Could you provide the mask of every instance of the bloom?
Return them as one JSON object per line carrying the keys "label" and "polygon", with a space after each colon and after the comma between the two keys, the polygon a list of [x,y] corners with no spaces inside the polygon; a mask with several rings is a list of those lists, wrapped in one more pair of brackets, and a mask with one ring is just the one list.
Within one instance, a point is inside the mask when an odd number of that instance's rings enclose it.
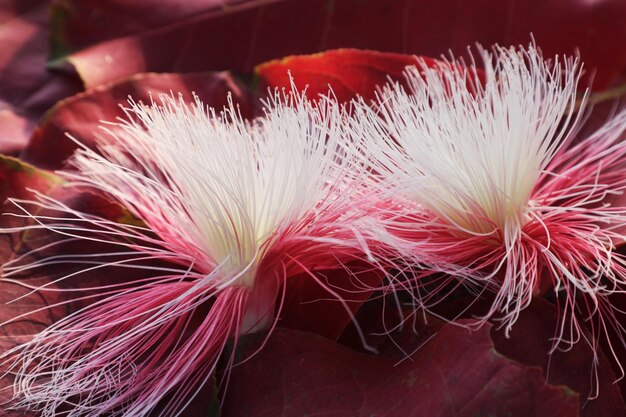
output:
{"label": "bloom", "polygon": [[[12,200],[35,224],[24,227],[47,229],[69,238],[111,245],[111,251],[89,256],[47,255],[34,262],[22,257],[4,266],[4,278],[60,261],[86,266],[71,276],[106,267],[136,268],[154,271],[150,277],[124,285],[103,286],[101,298],[63,319],[5,355],[14,361],[16,407],[26,407],[51,416],[68,404],[67,416],[146,415],[159,405],[160,416],[178,415],[212,374],[228,340],[273,325],[279,290],[290,275],[306,273],[316,280],[315,270],[345,269],[347,263],[364,257],[362,244],[351,227],[369,208],[355,198],[361,188],[346,176],[353,160],[339,151],[343,114],[333,100],[321,100],[315,105],[302,96],[276,94],[269,100],[265,116],[248,124],[232,104],[219,113],[197,101],[189,106],[180,98],[161,96],[161,103],[144,104],[131,101],[126,111],[128,118],[105,129],[112,139],[102,143],[97,151],[82,147],[70,162],[77,170],[63,175],[73,186],[103,193],[142,221],[138,224],[116,222],[75,210],[62,202],[41,194],[33,201]],[[109,260],[121,252],[125,260]]]}
{"label": "bloom", "polygon": [[[497,316],[509,331],[521,311],[530,303],[533,296],[554,289],[561,308],[563,323],[554,336],[557,340],[571,343],[586,335],[581,330],[582,320],[589,319],[593,339],[587,341],[595,350],[598,336],[612,326],[622,335],[623,330],[607,297],[626,289],[625,257],[614,250],[624,240],[623,229],[626,224],[626,203],[620,198],[626,185],[624,133],[626,129],[626,111],[619,114],[592,135],[578,142],[575,138],[583,112],[577,110],[577,87],[582,69],[577,60],[556,58],[547,62],[532,44],[528,49],[495,47],[493,53],[480,50],[485,73],[449,61],[434,67],[423,65],[406,70],[407,89],[397,82],[383,89],[373,107],[363,101],[357,102],[346,148],[360,158],[366,170],[373,173],[371,186],[379,189],[397,207],[395,216],[388,216],[386,227],[381,232],[421,268],[415,270],[414,287],[419,289],[421,278],[442,272],[447,283],[455,280],[483,293],[486,288],[493,293],[491,307],[484,318]],[[438,299],[436,294],[424,295],[421,287],[422,306]]]}

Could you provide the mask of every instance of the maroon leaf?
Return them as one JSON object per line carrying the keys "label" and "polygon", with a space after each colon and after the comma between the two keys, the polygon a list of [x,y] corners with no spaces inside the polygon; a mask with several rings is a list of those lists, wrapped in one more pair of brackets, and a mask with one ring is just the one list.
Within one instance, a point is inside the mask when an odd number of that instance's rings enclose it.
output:
{"label": "maroon leaf", "polygon": [[0,153],[17,153],[26,143],[36,120],[56,101],[74,93],[80,89],[80,82],[77,78],[58,73],[54,74],[46,70],[46,61],[48,53],[48,10],[49,0],[5,0],[0,5],[0,79]]}
{"label": "maroon leaf", "polygon": [[147,71],[178,72],[228,69],[249,73],[256,64],[280,57],[348,47],[433,56],[450,51],[465,55],[467,46],[479,42],[485,45],[529,43],[532,33],[538,44],[547,54],[580,52],[589,72],[595,72],[595,87],[601,90],[612,84],[626,70],[626,29],[623,24],[626,17],[626,3],[620,0],[589,1],[585,0],[490,0],[478,2],[408,0],[404,2],[390,2],[386,0],[318,0],[242,1],[233,6],[210,0],[180,1],[168,0],[169,7],[162,7],[159,1],[124,2],[120,0],[91,1],[59,0],[53,14],[55,49],[58,57],[65,54],[88,87]]}
{"label": "maroon leaf", "polygon": [[[537,299],[523,312],[514,326],[510,337],[506,337],[503,330],[491,329],[496,350],[507,357],[528,366],[539,367],[543,369],[547,382],[553,385],[565,385],[580,395],[581,416],[591,417],[608,415],[613,416],[626,416],[626,408],[618,387],[615,383],[616,378],[609,361],[601,351],[599,352],[598,371],[598,382],[599,396],[594,399],[588,399],[592,391],[593,353],[583,340],[566,351],[560,350],[550,354],[554,335],[558,325],[556,307],[544,300]],[[440,330],[444,323],[439,319],[408,308],[399,309],[393,302],[382,303],[382,299],[366,302],[356,317],[368,345],[376,349],[379,355],[399,360],[418,349]],[[364,351],[363,343],[356,332],[355,325],[350,325],[339,340],[342,344],[360,351]],[[456,302],[448,300],[437,313],[451,318],[456,317],[469,302]],[[479,303],[463,313],[467,317],[485,314],[484,305]],[[622,359],[624,350],[620,348],[619,352]]]}
{"label": "maroon leaf", "polygon": [[248,90],[226,73],[196,73],[192,74],[138,74],[126,80],[92,89],[69,98],[57,104],[47,115],[34,132],[32,140],[22,154],[24,160],[49,169],[61,168],[64,162],[76,148],[76,144],[65,135],[71,135],[85,144],[92,146],[99,140],[98,126],[104,121],[115,121],[116,117],[124,116],[120,106],[126,104],[130,95],[136,101],[142,100],[149,102],[152,96],[157,101],[159,94],[181,93],[187,101],[193,101],[193,92],[207,105],[220,108],[227,104],[227,97],[230,92],[235,102],[239,104],[243,117],[250,116],[256,111],[256,104]]}
{"label": "maroon leaf", "polygon": [[160,0],[156,8],[154,0],[109,0],[105,1],[95,0],[53,0],[51,7],[52,23],[54,27],[52,34],[52,58],[64,55],[68,47],[74,50],[117,37],[135,34],[154,29],[177,20],[191,18],[200,13],[213,11],[217,13],[231,12],[241,3],[251,3],[247,7],[251,7],[268,2],[265,0],[257,1],[241,0],[193,0],[189,1],[173,0]]}
{"label": "maroon leaf", "polygon": [[[578,415],[578,396],[567,388],[546,385],[539,369],[525,367],[503,357],[494,350],[487,327],[474,333],[453,325],[447,325],[422,349],[409,359],[398,364],[395,360],[358,353],[312,334],[278,328],[259,354],[233,370],[222,409],[224,417],[281,417],[313,415],[327,417],[383,416],[388,417],[420,415],[432,417],[497,415],[514,417],[555,416],[572,417]],[[248,349],[256,347],[255,343],[248,341]]]}
{"label": "maroon leaf", "polygon": [[[609,362],[602,352],[599,352],[598,373],[598,386],[592,387],[593,353],[583,339],[566,351],[557,350],[550,355],[554,337],[559,323],[555,307],[543,300],[536,300],[519,316],[508,339],[502,331],[492,331],[492,336],[497,350],[506,356],[529,366],[540,366],[543,370],[548,382],[555,385],[566,385],[581,395],[581,417],[626,416],[626,406],[620,392],[619,387],[615,384],[616,378]],[[596,387],[599,391],[599,395],[596,399],[586,400],[594,391]]]}
{"label": "maroon leaf", "polygon": [[[218,391],[217,387],[216,378],[212,376],[200,389],[196,397],[192,399],[185,409],[181,412],[180,417],[220,417],[221,411],[218,395]],[[167,398],[162,401],[163,406],[156,406],[154,410],[147,417],[162,417],[167,401],[172,398]]]}
{"label": "maroon leaf", "polygon": [[[323,272],[317,272],[318,277],[336,294],[330,293],[307,274],[290,277],[286,284],[285,297],[281,310],[280,325],[284,327],[312,332],[336,340],[352,320],[354,315],[360,307],[371,295],[373,291],[364,291],[360,288],[376,288],[382,280],[382,275],[365,266],[361,272],[356,265],[351,265],[350,272],[342,270]],[[346,301],[344,305],[337,297]]]}
{"label": "maroon leaf", "polygon": [[339,339],[339,343],[354,350],[366,353],[370,350],[374,350],[380,356],[397,360],[402,360],[417,350],[431,339],[447,322],[430,315],[424,315],[423,311],[413,309],[409,307],[399,307],[394,300],[379,298],[364,303],[357,313],[354,321],[348,325]]}

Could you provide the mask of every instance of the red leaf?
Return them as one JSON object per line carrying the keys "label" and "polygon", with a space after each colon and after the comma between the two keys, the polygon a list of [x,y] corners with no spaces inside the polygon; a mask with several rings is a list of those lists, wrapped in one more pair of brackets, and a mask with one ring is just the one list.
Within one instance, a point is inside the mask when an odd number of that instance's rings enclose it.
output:
{"label": "red leaf", "polygon": [[[336,295],[330,293],[307,274],[290,277],[286,284],[285,297],[281,311],[280,326],[312,332],[334,340],[338,339],[345,328],[352,320],[353,316],[361,306],[371,295],[374,291],[360,291],[362,287],[376,288],[380,283],[382,279],[381,275],[372,271],[367,266],[361,273],[356,266],[352,265],[349,272],[342,270],[323,272],[318,272],[317,276],[334,291]],[[339,303],[337,295],[347,304]],[[355,275],[359,282],[355,282]]]}
{"label": "red leaf", "polygon": [[626,29],[623,23],[626,18],[626,3],[620,0],[490,0],[478,2],[409,0],[404,2],[390,2],[386,0],[321,0],[243,1],[223,7],[223,3],[209,0],[180,1],[168,0],[169,8],[154,0],[126,3],[121,0],[89,1],[63,0],[54,10],[56,50],[65,53],[87,86],[93,86],[145,71],[178,72],[227,69],[249,73],[256,64],[280,57],[348,47],[432,56],[437,56],[450,50],[456,54],[465,54],[467,47],[479,42],[487,46],[497,43],[505,45],[529,43],[531,33],[547,55],[579,52],[589,72],[596,72],[595,85],[600,90],[611,84],[626,71]]}
{"label": "red leaf", "polygon": [[398,307],[395,300],[380,298],[364,303],[357,313],[354,322],[349,324],[339,339],[339,343],[354,350],[366,353],[368,348],[376,351],[377,355],[398,360],[402,360],[425,344],[431,338],[446,324],[443,320],[430,315],[424,316],[424,312],[410,307]]}
{"label": "red leaf", "polygon": [[46,70],[46,60],[48,52],[48,8],[49,0],[7,0],[0,3],[0,78],[0,153],[17,153],[26,143],[36,120],[55,102],[80,90],[80,80],[66,75],[52,73]]}
{"label": "red leaf", "polygon": [[[599,397],[588,400],[592,390],[591,381],[594,355],[583,339],[566,351],[559,350],[551,354],[552,342],[558,324],[556,307],[544,300],[537,299],[521,313],[508,339],[502,330],[492,329],[491,333],[497,351],[509,358],[525,365],[542,368],[547,382],[553,385],[563,385],[580,394],[581,417],[626,416],[626,408],[618,387],[615,383],[616,377],[611,368],[611,363],[603,353],[599,351],[598,372]],[[385,304],[378,299],[365,304],[357,314],[357,320],[365,336],[368,346],[375,348],[379,355],[399,360],[419,348],[441,329],[444,324],[440,319],[427,315],[428,320],[424,321],[423,313],[403,307],[400,315],[397,307],[393,302]],[[363,345],[353,326],[349,326],[341,337],[340,343],[363,352]],[[437,312],[451,319],[459,314],[468,303],[449,301],[444,305],[450,309],[446,311],[442,310]],[[464,313],[464,318],[484,314],[484,306],[479,303]]]}
{"label": "red leaf", "polygon": [[159,94],[182,93],[187,101],[193,101],[193,93],[197,94],[205,104],[218,108],[223,107],[227,102],[228,93],[232,93],[234,101],[240,105],[242,116],[251,116],[256,110],[250,93],[227,73],[196,73],[192,74],[139,74],[123,81],[92,89],[69,98],[56,105],[37,128],[30,143],[22,154],[23,159],[39,166],[51,169],[61,168],[64,162],[76,148],[76,144],[66,136],[66,132],[85,144],[92,146],[98,141],[98,127],[102,121],[115,121],[116,117],[124,116],[120,106],[126,103],[130,94],[135,101],[150,101],[150,95],[157,99]]}
{"label": "red leaf", "polygon": [[[376,90],[376,86],[383,86],[388,83],[389,79],[402,80],[405,67],[417,64],[417,57],[409,55],[349,49],[340,49],[313,55],[293,56],[259,65],[256,70],[266,87],[290,89],[291,85],[289,74],[293,77],[296,88],[301,91],[308,85],[307,93],[311,98],[327,94],[331,85],[336,98],[341,102],[347,102],[359,95],[367,99],[372,99]],[[422,58],[429,65],[437,61],[429,58]]]}
{"label": "red leaf", "polygon": [[[6,199],[11,197],[20,198],[29,197],[32,193],[27,190],[27,188],[42,191],[48,191],[60,184],[62,180],[54,174],[34,167],[15,158],[7,156],[0,155],[0,202],[4,203]],[[0,224],[5,225],[6,218],[0,217]]]}
{"label": "red leaf", "polygon": [[[321,337],[306,333],[282,329],[277,329],[261,352],[250,360],[233,369],[226,397],[222,407],[224,417],[280,417],[313,415],[322,417],[359,416],[403,417],[416,415],[433,417],[494,415],[516,417],[551,416],[573,417],[578,415],[578,396],[566,388],[546,385],[539,370],[522,366],[501,356],[495,351],[486,327],[474,333],[453,325],[446,325],[430,343],[404,362],[357,353]],[[246,347],[255,347],[254,342]]]}
{"label": "red leaf", "polygon": [[549,383],[556,385],[566,385],[581,395],[581,417],[626,416],[626,407],[619,388],[615,383],[616,377],[609,362],[603,353],[599,351],[598,374],[598,382],[599,396],[592,400],[586,400],[593,392],[591,376],[592,376],[593,354],[583,339],[566,351],[558,350],[551,354],[552,342],[559,323],[555,306],[543,300],[535,300],[530,307],[523,311],[515,324],[511,333],[507,339],[502,331],[492,331],[492,336],[497,350],[506,356],[527,365],[541,367]]}
{"label": "red leaf", "polygon": [[[190,401],[180,415],[180,417],[220,417],[221,409],[218,397],[218,391],[216,383],[216,379],[213,375],[199,390],[197,396]],[[154,410],[147,417],[160,417],[163,415],[167,401],[171,399],[167,397],[162,401],[163,406],[156,406]]]}

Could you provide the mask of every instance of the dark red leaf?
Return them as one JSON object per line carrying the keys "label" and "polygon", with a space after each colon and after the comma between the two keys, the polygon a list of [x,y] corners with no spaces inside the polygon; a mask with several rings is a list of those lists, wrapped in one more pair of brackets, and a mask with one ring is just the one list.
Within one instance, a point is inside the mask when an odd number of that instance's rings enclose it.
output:
{"label": "dark red leaf", "polygon": [[251,3],[244,7],[250,7],[268,1],[228,0],[160,0],[156,8],[154,0],[109,0],[105,1],[95,0],[53,0],[51,6],[52,24],[54,28],[52,32],[52,58],[64,55],[68,47],[75,49],[86,47],[92,44],[122,36],[131,35],[158,28],[176,20],[191,18],[200,13],[213,11],[220,14],[237,10],[237,3]]}
{"label": "dark red leaf", "polygon": [[103,136],[103,132],[98,134],[98,127],[102,121],[115,121],[116,117],[124,116],[120,106],[126,104],[130,95],[136,101],[150,102],[151,96],[157,101],[159,94],[181,93],[187,101],[193,101],[193,93],[197,94],[206,105],[220,108],[227,104],[227,97],[230,92],[235,102],[239,104],[243,117],[250,116],[255,112],[256,103],[246,88],[236,81],[227,73],[195,73],[191,74],[140,74],[123,81],[92,89],[69,98],[57,104],[47,115],[35,131],[31,141],[22,154],[23,159],[42,167],[53,169],[61,168],[64,162],[76,148],[76,144],[66,136],[66,132],[85,144],[92,146],[98,141],[98,135]]}
{"label": "dark red leaf", "polygon": [[[178,72],[227,69],[249,73],[258,63],[290,55],[312,53],[330,49],[351,47],[436,57],[451,50],[454,54],[465,54],[467,47],[479,42],[488,46],[492,44],[528,44],[532,32],[538,44],[547,54],[580,52],[589,72],[595,72],[595,87],[601,90],[612,84],[626,70],[626,26],[626,3],[620,0],[488,0],[479,2],[410,0],[401,3],[384,0],[322,0],[242,1],[233,6],[210,0],[167,1],[173,7],[162,7],[159,1],[124,2],[120,0],[89,1],[59,0],[53,14],[55,47],[58,57],[64,54],[89,87],[145,71]],[[127,7],[130,13],[118,13]]]}
{"label": "dark red leaf", "polygon": [[[492,329],[492,336],[497,350],[509,358],[528,366],[541,367],[548,382],[553,385],[566,385],[572,390],[580,394],[581,416],[591,417],[608,415],[613,416],[626,416],[626,408],[618,387],[615,383],[616,377],[611,368],[611,363],[603,353],[599,351],[598,372],[598,382],[599,396],[594,399],[588,399],[592,391],[593,354],[583,339],[567,351],[559,350],[550,355],[554,335],[558,325],[555,306],[542,299],[533,301],[530,307],[523,311],[514,326],[509,339],[502,330]],[[408,308],[399,309],[393,302],[382,303],[382,300],[374,300],[366,303],[359,311],[356,317],[369,347],[376,349],[379,355],[399,360],[418,349],[440,330],[444,323],[439,319]],[[341,337],[340,342],[354,349],[364,351],[363,343],[356,332],[355,325],[350,325]],[[454,301],[448,301],[438,313],[451,318],[456,317],[468,303],[460,300],[457,306]],[[484,306],[480,303],[464,313],[465,317],[484,314]],[[624,349],[620,349],[621,357],[624,358]]]}
{"label": "dark red leaf", "polygon": [[522,312],[515,324],[509,338],[505,337],[504,332],[494,330],[492,334],[496,349],[506,356],[527,365],[541,367],[549,383],[556,385],[566,385],[581,395],[581,417],[599,417],[608,416],[617,417],[626,416],[626,406],[620,392],[619,387],[615,384],[616,378],[609,362],[602,352],[599,352],[598,373],[598,382],[599,396],[595,399],[587,401],[588,397],[593,393],[592,378],[593,353],[583,339],[566,351],[557,350],[550,355],[556,330],[559,323],[555,307],[543,300],[535,300],[531,306]]}
{"label": "dark red leaf", "polygon": [[76,77],[57,73],[52,73],[45,69],[48,52],[48,10],[49,0],[4,0],[0,5],[0,153],[17,153],[26,143],[36,120],[55,102],[78,91],[81,87],[80,82]]}
{"label": "dark red leaf", "polygon": [[[375,288],[379,285],[382,279],[381,275],[366,268],[360,271],[357,266],[352,265],[349,272],[341,270],[316,273],[319,279],[327,285],[335,294],[330,293],[307,274],[290,277],[286,284],[285,298],[281,309],[280,326],[312,332],[336,340],[342,333],[364,301],[370,297],[373,291],[362,291],[358,289],[364,287]],[[346,301],[345,305],[339,302],[337,296]]]}
{"label": "dark red leaf", "polygon": [[424,316],[423,311],[416,310],[409,307],[398,307],[395,300],[387,300],[381,298],[365,302],[357,313],[354,321],[347,327],[338,342],[356,351],[366,352],[373,349],[380,356],[401,360],[414,352],[427,342],[447,323],[433,316],[428,315]]}
{"label": "dark red leaf", "polygon": [[[199,391],[197,396],[191,401],[180,415],[180,417],[221,417],[221,409],[218,397],[218,392],[216,378],[212,376]],[[156,406],[154,410],[147,417],[161,417],[163,414],[164,407]],[[163,404],[167,404],[167,402],[170,398],[166,397],[163,401]]]}
{"label": "dark red leaf", "polygon": [[[410,358],[398,364],[395,360],[358,353],[313,334],[278,328],[260,353],[247,362],[234,368],[222,409],[224,417],[285,417],[292,416],[349,417],[364,416],[397,417],[415,416],[444,417],[487,416],[532,417],[536,416],[571,417],[578,415],[578,396],[567,388],[546,385],[539,369],[526,367],[505,358],[495,351],[487,327],[473,333],[455,325],[447,325],[423,348]],[[256,344],[248,340],[248,348],[254,348]]]}

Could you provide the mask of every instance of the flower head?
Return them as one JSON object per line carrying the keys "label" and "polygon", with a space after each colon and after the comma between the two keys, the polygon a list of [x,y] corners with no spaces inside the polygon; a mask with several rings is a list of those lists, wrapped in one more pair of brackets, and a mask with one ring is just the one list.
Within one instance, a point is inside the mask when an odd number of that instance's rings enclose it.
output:
{"label": "flower head", "polygon": [[572,319],[572,327],[557,329],[557,340],[571,340],[584,336],[577,317],[595,317],[590,344],[596,347],[596,334],[611,325],[621,330],[617,321],[610,320],[615,312],[606,297],[626,288],[625,259],[613,249],[625,239],[620,231],[626,224],[626,205],[619,200],[609,203],[610,197],[621,195],[626,185],[624,132],[626,128],[626,113],[621,113],[594,134],[578,143],[573,142],[582,112],[576,112],[580,66],[576,60],[557,58],[547,62],[532,45],[527,50],[495,47],[493,54],[483,49],[484,74],[450,61],[434,67],[420,66],[406,70],[407,89],[398,83],[386,86],[373,107],[362,101],[355,104],[355,115],[347,148],[362,158],[364,168],[372,173],[373,185],[397,206],[397,215],[388,221],[386,232],[421,268],[416,278],[436,272],[443,273],[469,285],[492,289],[495,295],[488,317],[498,314],[508,329],[535,295],[553,287],[559,297],[565,316]]}
{"label": "flower head", "polygon": [[[88,264],[78,274],[110,266],[152,270],[149,278],[121,286],[103,286],[101,298],[51,326],[29,342],[4,355],[13,359],[17,404],[50,416],[69,404],[68,416],[132,415],[145,416],[159,404],[162,416],[177,415],[212,373],[228,339],[272,325],[280,286],[293,274],[308,273],[315,280],[314,270],[344,269],[346,263],[363,256],[360,242],[351,230],[351,223],[363,215],[354,196],[360,189],[346,179],[351,159],[339,152],[343,115],[336,103],[326,99],[313,104],[300,95],[275,94],[270,100],[264,117],[249,123],[243,120],[232,104],[221,113],[205,108],[198,99],[193,106],[171,96],[163,96],[159,104],[130,103],[126,118],[106,130],[113,139],[102,144],[97,151],[82,147],[70,161],[77,171],[63,173],[73,186],[99,191],[132,212],[143,224],[123,224],[77,211],[50,197],[39,195],[36,201],[14,201],[35,223],[29,228],[45,228],[74,239],[110,244],[113,252],[98,254],[102,261],[66,255],[49,256],[29,264],[22,257],[4,266],[4,277],[42,267],[62,257],[68,264]],[[122,262],[107,260],[118,249],[128,256]],[[43,216],[28,206],[53,214]],[[155,267],[154,260],[167,265]]]}

